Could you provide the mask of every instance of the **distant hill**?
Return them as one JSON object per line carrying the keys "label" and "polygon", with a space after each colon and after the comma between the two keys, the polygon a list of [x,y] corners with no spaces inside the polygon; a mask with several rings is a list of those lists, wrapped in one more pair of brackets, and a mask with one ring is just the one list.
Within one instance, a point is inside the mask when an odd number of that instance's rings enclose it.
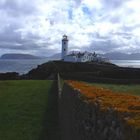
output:
{"label": "distant hill", "polygon": [[54,59],[57,60],[61,59],[61,53],[56,53],[58,54],[55,54],[49,57],[50,59]]}
{"label": "distant hill", "polygon": [[[102,54],[101,56],[105,57],[111,60],[140,60],[140,53],[136,53],[128,54],[116,52],[114,52],[110,53]],[[48,58],[55,59],[56,60],[61,59],[61,53],[56,53],[58,54],[55,54]]]}
{"label": "distant hill", "polygon": [[[110,53],[102,54],[101,56],[105,57],[111,60],[140,60],[140,53],[136,53],[128,54],[116,52],[114,52]],[[9,53],[10,54],[5,54],[0,57],[0,59],[39,59],[44,57],[40,57],[29,54],[23,54]],[[61,58],[61,53],[56,53],[58,54],[55,54],[49,57],[46,57],[52,60],[60,60]]]}
{"label": "distant hill", "polygon": [[11,53],[7,54],[3,54],[0,58],[1,59],[40,59],[41,57],[36,56],[28,54],[18,54],[14,53]]}
{"label": "distant hill", "polygon": [[112,52],[114,53],[107,53],[103,55],[105,57],[111,60],[140,60],[140,53],[124,54],[126,53]]}

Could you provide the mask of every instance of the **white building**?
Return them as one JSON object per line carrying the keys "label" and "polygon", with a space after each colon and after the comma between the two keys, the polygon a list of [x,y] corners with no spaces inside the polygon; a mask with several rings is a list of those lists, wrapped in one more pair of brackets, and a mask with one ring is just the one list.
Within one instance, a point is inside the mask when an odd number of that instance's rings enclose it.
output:
{"label": "white building", "polygon": [[104,58],[100,56],[94,52],[95,53],[85,52],[87,51],[83,52],[74,52],[74,51],[68,54],[68,41],[69,41],[67,36],[65,34],[62,39],[62,51],[61,56],[63,61],[72,62],[89,62],[96,61],[100,62],[102,61],[106,61],[106,58]]}

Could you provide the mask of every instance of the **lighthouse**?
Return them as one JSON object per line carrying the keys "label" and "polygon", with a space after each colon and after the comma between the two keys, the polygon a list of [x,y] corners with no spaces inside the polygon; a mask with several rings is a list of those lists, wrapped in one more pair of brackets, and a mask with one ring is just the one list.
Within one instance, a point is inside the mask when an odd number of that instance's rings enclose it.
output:
{"label": "lighthouse", "polygon": [[63,35],[62,42],[62,55],[61,53],[62,57],[61,55],[62,60],[65,60],[66,55],[67,57],[68,51],[68,37],[65,35]]}

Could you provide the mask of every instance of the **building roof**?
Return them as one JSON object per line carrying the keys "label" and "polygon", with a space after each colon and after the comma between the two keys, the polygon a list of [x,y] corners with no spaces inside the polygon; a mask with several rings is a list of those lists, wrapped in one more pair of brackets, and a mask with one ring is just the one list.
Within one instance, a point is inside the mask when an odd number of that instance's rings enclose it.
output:
{"label": "building roof", "polygon": [[67,56],[78,56],[76,57],[80,58],[86,55],[96,57],[98,55],[94,53],[96,52],[92,53],[88,52],[74,52],[74,51]]}

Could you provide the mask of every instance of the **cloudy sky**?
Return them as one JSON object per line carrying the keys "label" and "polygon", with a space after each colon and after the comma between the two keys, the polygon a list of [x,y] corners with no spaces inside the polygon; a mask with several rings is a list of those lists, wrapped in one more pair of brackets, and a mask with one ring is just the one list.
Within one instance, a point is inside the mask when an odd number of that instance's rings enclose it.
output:
{"label": "cloudy sky", "polygon": [[111,52],[122,52],[131,53],[140,52],[140,0],[0,0],[0,55],[6,53],[28,53],[38,55],[42,55],[47,56],[61,51],[61,39],[63,34],[67,34],[69,37],[69,50],[96,51],[100,53]]}

